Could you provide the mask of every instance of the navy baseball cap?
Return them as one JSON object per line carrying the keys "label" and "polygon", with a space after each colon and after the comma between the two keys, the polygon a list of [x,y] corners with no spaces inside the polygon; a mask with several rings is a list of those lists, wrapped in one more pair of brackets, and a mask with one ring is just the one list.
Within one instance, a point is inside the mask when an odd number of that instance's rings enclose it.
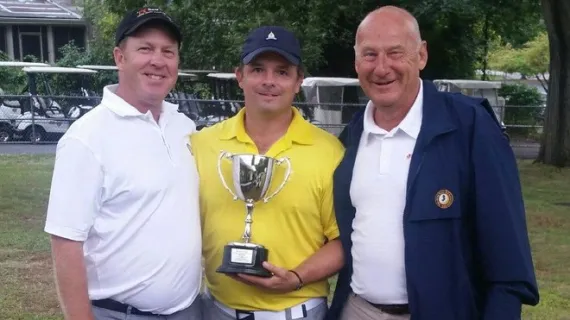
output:
{"label": "navy baseball cap", "polygon": [[262,26],[251,31],[244,42],[242,49],[241,60],[244,64],[248,64],[256,57],[260,54],[267,52],[274,52],[281,55],[294,65],[300,65],[301,61],[301,51],[300,44],[294,33],[282,27],[276,26]]}
{"label": "navy baseball cap", "polygon": [[159,8],[143,7],[143,8],[132,11],[127,14],[120,23],[115,36],[115,42],[117,46],[125,38],[133,33],[142,26],[150,22],[161,22],[172,32],[179,44],[182,42],[182,35],[180,29],[171,17]]}

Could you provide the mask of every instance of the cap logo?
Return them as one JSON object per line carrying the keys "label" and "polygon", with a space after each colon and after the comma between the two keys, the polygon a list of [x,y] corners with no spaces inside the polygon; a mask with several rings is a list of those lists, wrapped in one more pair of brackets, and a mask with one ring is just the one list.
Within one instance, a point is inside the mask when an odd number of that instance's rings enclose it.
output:
{"label": "cap logo", "polygon": [[270,32],[267,36],[265,40],[277,40],[277,38],[275,36],[273,32]]}
{"label": "cap logo", "polygon": [[165,15],[167,17],[168,17],[161,9],[157,8],[143,8],[137,11],[137,18],[139,18],[147,14],[153,13],[157,13]]}

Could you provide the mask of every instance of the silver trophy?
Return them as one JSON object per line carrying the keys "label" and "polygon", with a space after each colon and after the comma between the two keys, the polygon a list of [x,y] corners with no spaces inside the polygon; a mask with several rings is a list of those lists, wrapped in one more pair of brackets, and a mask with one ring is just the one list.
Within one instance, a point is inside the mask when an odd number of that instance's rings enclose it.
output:
{"label": "silver trophy", "polygon": [[[240,200],[245,202],[246,209],[245,228],[242,238],[242,242],[231,242],[224,247],[224,251],[222,264],[216,271],[220,273],[231,274],[241,273],[265,277],[269,277],[273,275],[262,266],[262,262],[268,259],[268,250],[262,245],[250,242],[253,211],[255,203],[259,201],[266,203],[282,189],[288,180],[291,170],[291,164],[288,158],[277,159],[261,155],[251,154],[234,154],[222,151],[218,159],[218,172],[222,183],[232,196],[234,200]],[[275,165],[287,164],[287,169],[284,179],[277,189],[270,195],[266,197],[271,183]],[[232,164],[233,190],[227,184],[221,169],[223,158],[231,160]]]}

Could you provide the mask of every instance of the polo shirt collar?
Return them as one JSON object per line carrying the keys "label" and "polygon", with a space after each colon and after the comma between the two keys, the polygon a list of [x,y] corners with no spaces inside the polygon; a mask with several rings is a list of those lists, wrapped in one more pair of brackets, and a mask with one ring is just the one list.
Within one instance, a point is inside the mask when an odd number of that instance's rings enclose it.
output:
{"label": "polo shirt collar", "polygon": [[[105,105],[108,108],[116,114],[121,117],[142,117],[150,115],[150,111],[146,114],[142,113],[133,106],[128,103],[123,99],[115,94],[118,87],[118,84],[104,86],[103,93],[101,104]],[[170,114],[178,112],[178,105],[163,101],[162,106],[161,116],[165,114]]]}
{"label": "polo shirt collar", "polygon": [[[296,107],[291,107],[293,114],[293,118],[284,138],[288,139],[295,143],[309,145],[313,144],[314,139],[311,128],[312,125],[306,120],[303,117]],[[246,107],[244,107],[233,117],[227,120],[226,121],[226,129],[220,133],[220,139],[225,140],[229,140],[235,138],[242,142],[251,142],[251,139],[246,132],[244,123]]]}
{"label": "polo shirt collar", "polygon": [[[394,127],[395,133],[399,129],[416,140],[420,131],[422,120],[423,98],[423,84],[420,80],[420,88],[417,96],[412,106],[405,117],[395,129]],[[369,101],[366,107],[363,119],[363,133],[366,137],[366,142],[371,135],[385,135],[389,133],[376,125],[373,118],[374,106],[371,100]]]}

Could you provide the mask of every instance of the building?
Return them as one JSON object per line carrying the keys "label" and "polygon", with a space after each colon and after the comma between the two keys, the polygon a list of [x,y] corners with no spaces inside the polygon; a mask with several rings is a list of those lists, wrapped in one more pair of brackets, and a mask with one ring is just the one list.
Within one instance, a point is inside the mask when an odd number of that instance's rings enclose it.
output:
{"label": "building", "polygon": [[65,1],[45,0],[0,0],[0,50],[8,56],[10,60],[23,61],[26,56],[33,55],[41,62],[53,63],[61,57],[60,48],[73,40],[75,45],[86,48],[87,44],[87,24],[77,8],[73,6],[73,1],[69,0]]}

